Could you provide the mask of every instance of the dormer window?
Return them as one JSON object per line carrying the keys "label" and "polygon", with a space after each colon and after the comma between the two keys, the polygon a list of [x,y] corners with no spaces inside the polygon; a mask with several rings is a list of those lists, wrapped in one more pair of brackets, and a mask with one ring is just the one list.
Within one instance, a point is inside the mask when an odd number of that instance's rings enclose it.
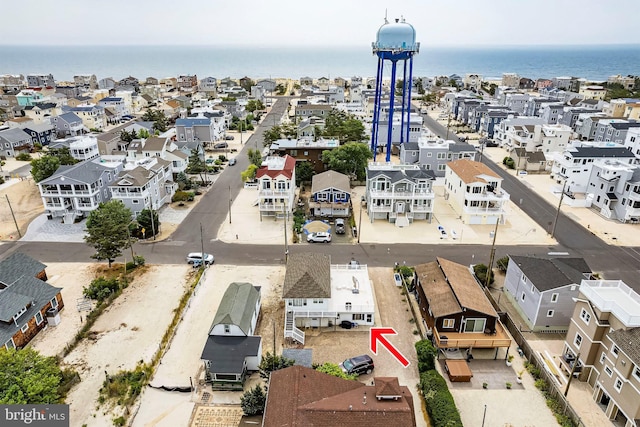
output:
{"label": "dormer window", "polygon": [[27,311],[27,307],[25,306],[26,307],[22,307],[20,311],[13,316],[14,321],[16,320]]}

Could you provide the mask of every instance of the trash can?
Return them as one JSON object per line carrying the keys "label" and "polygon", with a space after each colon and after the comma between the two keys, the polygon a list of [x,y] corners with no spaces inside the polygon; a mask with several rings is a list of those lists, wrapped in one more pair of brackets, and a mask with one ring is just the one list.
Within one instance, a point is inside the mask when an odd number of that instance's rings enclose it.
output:
{"label": "trash can", "polygon": [[496,232],[492,231],[489,233],[489,237],[492,238],[494,237],[495,233]]}
{"label": "trash can", "polygon": [[353,226],[352,228],[352,232],[354,237],[357,237],[357,230],[356,226]]}

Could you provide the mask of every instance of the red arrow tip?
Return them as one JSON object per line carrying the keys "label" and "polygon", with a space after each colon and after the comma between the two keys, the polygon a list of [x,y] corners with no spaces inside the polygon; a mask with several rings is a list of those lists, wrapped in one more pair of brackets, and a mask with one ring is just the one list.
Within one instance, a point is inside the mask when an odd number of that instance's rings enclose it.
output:
{"label": "red arrow tip", "polygon": [[394,328],[388,327],[372,327],[370,330],[370,348],[374,355],[378,355],[377,348],[378,341],[406,368],[410,363],[408,359],[392,344],[388,341],[384,335],[398,335]]}

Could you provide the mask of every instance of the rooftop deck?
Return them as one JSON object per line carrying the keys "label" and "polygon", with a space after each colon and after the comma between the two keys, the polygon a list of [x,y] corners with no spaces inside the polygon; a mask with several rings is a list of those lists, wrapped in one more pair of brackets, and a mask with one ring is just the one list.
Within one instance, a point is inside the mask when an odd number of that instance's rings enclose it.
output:
{"label": "rooftop deck", "polygon": [[442,335],[434,327],[433,332],[437,348],[487,348],[510,347],[512,343],[510,337],[502,324],[499,321],[496,325],[496,333],[458,333],[446,332]]}

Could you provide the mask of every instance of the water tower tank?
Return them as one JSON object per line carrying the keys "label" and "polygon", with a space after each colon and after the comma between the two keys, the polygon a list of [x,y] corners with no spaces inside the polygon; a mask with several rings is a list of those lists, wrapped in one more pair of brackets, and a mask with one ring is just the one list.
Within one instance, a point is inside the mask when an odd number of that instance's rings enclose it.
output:
{"label": "water tower tank", "polygon": [[377,49],[382,50],[402,49],[413,50],[415,45],[416,35],[415,29],[412,25],[405,22],[403,18],[400,22],[397,18],[396,21],[391,23],[387,22],[380,27],[377,34],[376,45]]}

